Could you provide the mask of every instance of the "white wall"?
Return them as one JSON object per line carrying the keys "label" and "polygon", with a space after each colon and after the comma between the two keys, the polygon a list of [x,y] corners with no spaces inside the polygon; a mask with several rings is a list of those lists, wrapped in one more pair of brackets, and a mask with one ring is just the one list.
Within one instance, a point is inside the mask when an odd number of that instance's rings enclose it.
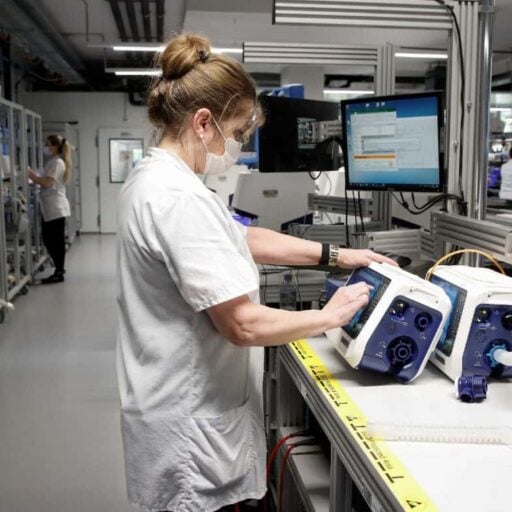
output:
{"label": "white wall", "polygon": [[151,127],[147,119],[147,111],[145,107],[135,107],[129,104],[128,95],[123,93],[53,92],[44,92],[40,93],[20,93],[19,102],[24,106],[40,114],[44,121],[79,121],[79,139],[82,211],[82,232],[98,232],[97,217],[99,213],[99,190],[97,186],[98,166],[98,149],[96,145],[96,138],[99,128],[142,128],[147,130],[148,138],[152,131]]}
{"label": "white wall", "polygon": [[324,96],[323,92],[324,86],[324,70],[322,66],[315,66],[315,72],[311,72],[311,66],[295,65],[283,68],[281,72],[281,85],[294,84],[303,84],[305,89],[305,98],[315,100],[324,100]]}

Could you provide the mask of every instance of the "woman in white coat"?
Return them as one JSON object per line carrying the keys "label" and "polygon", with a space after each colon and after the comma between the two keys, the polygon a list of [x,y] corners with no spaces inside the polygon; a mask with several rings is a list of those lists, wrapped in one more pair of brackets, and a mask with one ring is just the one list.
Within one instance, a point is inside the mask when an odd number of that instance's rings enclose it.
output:
{"label": "woman in white coat", "polygon": [[[170,41],[158,60],[163,74],[152,83],[148,97],[149,119],[161,131],[160,141],[134,169],[122,189],[119,202],[118,261],[118,377],[122,406],[122,427],[129,500],[150,511],[213,512],[245,500],[261,498],[265,492],[265,439],[261,411],[254,408],[248,374],[250,347],[279,345],[348,323],[357,310],[368,302],[369,287],[363,283],[339,290],[321,311],[314,310],[297,312],[273,309],[259,304],[259,280],[256,264],[314,265],[326,257],[320,243],[298,239],[261,228],[245,228],[233,220],[224,204],[204,186],[198,175],[225,171],[236,162],[243,142],[261,119],[253,80],[236,60],[211,53],[209,42],[200,36],[183,34]],[[339,249],[329,255],[331,263],[350,268],[390,260],[371,251]]]}
{"label": "woman in white coat", "polygon": [[42,284],[51,284],[63,282],[65,271],[65,218],[70,216],[70,205],[66,195],[66,186],[71,177],[72,163],[71,157],[72,148],[65,138],[59,135],[54,134],[48,136],[45,152],[50,158],[44,168],[44,172],[42,176],[37,175],[33,170],[29,168],[29,177],[32,181],[41,186],[41,211],[43,219],[42,226],[43,241],[55,268],[54,274],[42,280]]}

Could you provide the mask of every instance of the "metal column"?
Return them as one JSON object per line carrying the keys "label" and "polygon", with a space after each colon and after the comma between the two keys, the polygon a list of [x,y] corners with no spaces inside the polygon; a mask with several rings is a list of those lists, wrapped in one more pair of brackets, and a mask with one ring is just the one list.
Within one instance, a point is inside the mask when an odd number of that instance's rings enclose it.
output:
{"label": "metal column", "polygon": [[[486,144],[489,139],[489,126],[490,102],[492,79],[492,39],[494,15],[494,0],[482,0],[480,11],[480,35],[479,48],[481,53],[480,60],[480,69],[478,74],[481,80],[480,89],[482,93],[478,118],[479,133],[478,138],[481,144]],[[479,178],[479,185],[477,199],[477,218],[481,220],[485,218],[486,214],[487,200],[487,187],[488,151],[484,150],[477,154],[479,168],[478,172]]]}
{"label": "metal column", "polygon": [[[40,188],[34,184],[29,186],[28,195],[28,210],[30,225],[32,248],[32,269],[31,273],[33,277],[38,270],[40,270],[48,258],[42,239],[42,230],[40,210]],[[42,153],[42,121],[41,116],[29,110],[25,109],[26,128],[27,138],[27,153],[28,165],[36,172],[41,175],[43,168],[42,164],[43,160]]]}
{"label": "metal column", "polygon": [[[376,73],[376,94],[381,95],[392,95],[395,91],[395,77],[396,73],[395,58],[395,47],[391,44],[380,48]],[[372,220],[382,222],[382,229],[387,230],[391,229],[391,198],[389,193],[385,192],[373,192],[374,207]]]}

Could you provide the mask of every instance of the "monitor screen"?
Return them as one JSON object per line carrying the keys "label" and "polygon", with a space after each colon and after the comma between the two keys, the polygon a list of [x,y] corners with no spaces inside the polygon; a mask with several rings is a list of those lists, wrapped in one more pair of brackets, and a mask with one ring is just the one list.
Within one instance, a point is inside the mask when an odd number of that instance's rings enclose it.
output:
{"label": "monitor screen", "polygon": [[341,160],[337,145],[334,151],[332,145],[318,144],[312,140],[312,122],[319,121],[339,121],[339,107],[338,103],[284,97],[260,96],[260,100],[265,116],[265,123],[259,130],[259,172],[305,172],[335,170],[339,168]]}
{"label": "monitor screen", "polygon": [[446,323],[438,343],[437,349],[447,356],[451,356],[458,329],[467,295],[467,291],[433,274],[431,282],[441,287],[448,296],[452,304],[452,309],[449,317]]}
{"label": "monitor screen", "polygon": [[438,192],[443,190],[442,159],[440,149],[440,130],[442,122],[442,111],[441,107],[442,95],[439,91],[415,94],[352,99],[341,102],[343,139],[346,176],[346,188],[350,190],[377,190],[422,191]]}

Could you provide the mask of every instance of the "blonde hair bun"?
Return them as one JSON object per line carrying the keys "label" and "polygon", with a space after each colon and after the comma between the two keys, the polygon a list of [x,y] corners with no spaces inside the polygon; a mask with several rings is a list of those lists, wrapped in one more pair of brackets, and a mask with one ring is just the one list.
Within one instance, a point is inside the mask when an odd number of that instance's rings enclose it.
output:
{"label": "blonde hair bun", "polygon": [[160,55],[159,60],[159,64],[162,70],[162,76],[167,80],[175,80],[184,76],[197,65],[202,62],[206,61],[211,51],[209,39],[196,34],[189,34],[185,33],[171,39],[168,43],[165,49]]}

